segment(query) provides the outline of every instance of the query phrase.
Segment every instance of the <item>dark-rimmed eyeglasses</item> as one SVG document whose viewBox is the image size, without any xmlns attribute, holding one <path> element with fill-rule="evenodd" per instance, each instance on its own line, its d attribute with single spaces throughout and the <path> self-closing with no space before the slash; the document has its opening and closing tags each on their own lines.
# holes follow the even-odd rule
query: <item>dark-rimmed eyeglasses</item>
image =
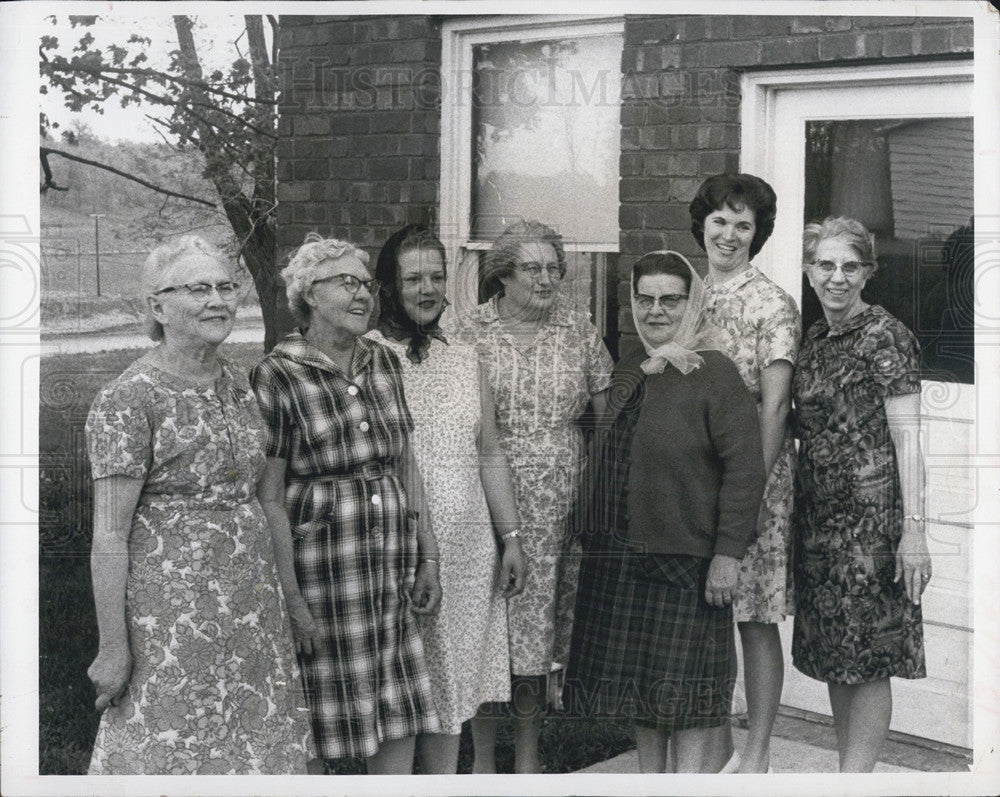
<svg viewBox="0 0 1000 797">
<path fill-rule="evenodd" d="M 562 280 L 564 273 L 558 263 L 550 263 L 543 265 L 536 262 L 517 263 L 516 269 L 522 273 L 529 276 L 536 281 L 540 278 L 544 268 L 550 280 L 554 282 L 558 282 Z"/>
<path fill-rule="evenodd" d="M 204 300 L 209 298 L 214 289 L 222 300 L 228 300 L 237 296 L 241 286 L 239 282 L 227 281 L 219 283 L 193 282 L 165 287 L 156 291 L 154 295 L 185 290 L 194 298 Z"/>
<path fill-rule="evenodd" d="M 375 278 L 363 280 L 351 274 L 346 273 L 342 273 L 313 280 L 313 285 L 329 281 L 340 280 L 339 284 L 344 288 L 347 293 L 353 297 L 357 294 L 363 285 L 372 297 L 377 296 L 381 287 L 379 282 Z"/>
<path fill-rule="evenodd" d="M 635 302 L 637 307 L 644 312 L 650 311 L 658 302 L 664 309 L 671 310 L 676 309 L 681 303 L 689 298 L 688 294 L 665 294 L 658 296 L 653 296 L 645 294 L 635 294 Z"/>
<path fill-rule="evenodd" d="M 817 269 L 824 276 L 831 276 L 839 267 L 845 277 L 855 277 L 869 264 L 861 261 L 849 261 L 839 264 L 832 261 L 823 260 L 821 261 L 814 261 L 811 265 Z"/>
</svg>

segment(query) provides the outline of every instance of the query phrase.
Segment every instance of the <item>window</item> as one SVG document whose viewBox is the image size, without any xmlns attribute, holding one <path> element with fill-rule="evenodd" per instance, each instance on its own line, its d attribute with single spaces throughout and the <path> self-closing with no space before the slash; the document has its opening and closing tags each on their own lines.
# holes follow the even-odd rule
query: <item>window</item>
<svg viewBox="0 0 1000 797">
<path fill-rule="evenodd" d="M 480 256 L 507 225 L 520 219 L 536 219 L 556 229 L 563 237 L 568 259 L 568 274 L 562 290 L 592 318 L 604 336 L 616 334 L 617 319 L 608 306 L 618 245 L 618 183 L 619 179 L 621 59 L 623 22 L 611 19 L 545 17 L 454 19 L 444 27 L 442 137 L 442 235 L 449 250 L 449 293 L 461 313 L 479 301 L 478 270 Z"/>
</svg>

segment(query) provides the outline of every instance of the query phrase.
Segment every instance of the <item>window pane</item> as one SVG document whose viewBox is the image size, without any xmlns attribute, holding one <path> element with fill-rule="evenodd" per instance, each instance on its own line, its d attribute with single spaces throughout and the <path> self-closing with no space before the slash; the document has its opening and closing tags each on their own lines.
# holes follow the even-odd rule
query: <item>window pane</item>
<svg viewBox="0 0 1000 797">
<path fill-rule="evenodd" d="M 489 43 L 473 47 L 473 175 L 470 228 L 473 240 L 493 240 L 507 224 L 520 219 L 537 219 L 558 230 L 569 242 L 581 244 L 595 243 L 618 245 L 619 119 L 622 39 L 621 35 L 522 42 Z"/>
<path fill-rule="evenodd" d="M 973 134 L 971 118 L 915 118 L 877 120 L 817 121 L 806 124 L 806 223 L 832 215 L 858 218 L 874 235 L 880 268 L 865 286 L 863 296 L 867 302 L 880 304 L 910 328 L 921 342 L 923 378 L 973 383 Z M 803 321 L 806 326 L 822 316 L 820 305 L 807 281 L 803 279 Z"/>
</svg>

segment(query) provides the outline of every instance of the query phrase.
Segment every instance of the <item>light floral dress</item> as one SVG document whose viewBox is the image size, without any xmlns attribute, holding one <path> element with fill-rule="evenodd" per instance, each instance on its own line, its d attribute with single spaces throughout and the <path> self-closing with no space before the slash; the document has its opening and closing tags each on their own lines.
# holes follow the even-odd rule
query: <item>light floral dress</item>
<svg viewBox="0 0 1000 797">
<path fill-rule="evenodd" d="M 723 332 L 722 349 L 736 365 L 745 384 L 760 406 L 761 396 L 761 370 L 780 359 L 795 364 L 801 335 L 801 318 L 794 301 L 787 293 L 751 265 L 744 271 L 718 286 L 709 277 L 705 281 L 706 316 Z M 790 526 L 793 503 L 794 441 L 787 429 L 784 442 L 768 479 L 758 521 L 759 536 L 751 545 L 741 562 L 737 594 L 733 604 L 735 620 L 777 624 L 794 611 L 794 597 L 788 565 L 791 541 Z"/>
<path fill-rule="evenodd" d="M 557 653 L 563 660 L 568 653 L 576 579 L 570 563 L 578 565 L 578 559 L 563 556 L 568 515 L 575 499 L 585 459 L 583 435 L 578 423 L 593 395 L 608 389 L 613 363 L 593 324 L 560 297 L 530 344 L 522 344 L 502 329 L 494 297 L 458 322 L 462 331 L 473 337 L 494 396 L 500 443 L 510 463 L 528 568 L 524 592 L 508 601 L 511 673 L 526 676 L 547 674 Z"/>
<path fill-rule="evenodd" d="M 145 481 L 130 531 L 126 613 L 133 668 L 124 699 L 103 711 L 89 774 L 303 774 L 313 747 L 291 630 L 277 576 L 271 538 L 254 490 L 264 468 L 263 425 L 246 378 L 234 375 L 228 364 L 214 387 L 193 385 L 140 359 L 98 394 L 89 415 L 86 428 L 93 478 L 121 475 Z"/>
<path fill-rule="evenodd" d="M 446 342 L 431 337 L 426 358 L 416 365 L 405 356 L 406 344 L 387 338 L 376 329 L 367 336 L 391 348 L 399 356 L 407 405 L 415 424 L 410 441 L 421 474 L 440 557 L 441 604 L 436 615 L 418 617 L 435 705 L 445 734 L 460 734 L 463 721 L 473 718 L 480 704 L 491 701 L 504 702 L 510 700 L 510 671 L 507 638 L 507 612 L 499 581 L 499 557 L 490 514 L 480 477 L 477 440 L 481 414 L 479 369 L 475 348 L 450 334 Z"/>
</svg>

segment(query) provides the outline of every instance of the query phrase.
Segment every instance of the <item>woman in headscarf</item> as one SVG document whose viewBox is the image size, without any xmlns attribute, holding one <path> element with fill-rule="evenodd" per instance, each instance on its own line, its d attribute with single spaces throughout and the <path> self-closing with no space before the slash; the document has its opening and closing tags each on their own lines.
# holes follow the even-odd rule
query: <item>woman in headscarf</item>
<svg viewBox="0 0 1000 797">
<path fill-rule="evenodd" d="M 525 564 L 518 532 L 518 518 L 510 472 L 498 439 L 492 394 L 479 365 L 474 345 L 454 334 L 444 335 L 438 323 L 446 305 L 445 247 L 424 224 L 410 224 L 390 236 L 380 252 L 375 275 L 381 287 L 378 327 L 367 335 L 398 354 L 406 399 L 414 424 L 411 443 L 423 481 L 439 548 L 442 601 L 437 615 L 419 618 L 435 706 L 442 723 L 441 733 L 419 733 L 415 750 L 423 774 L 455 774 L 462 723 L 474 717 L 482 703 L 509 701 L 510 687 L 506 601 L 523 589 Z"/>
<path fill-rule="evenodd" d="M 705 322 L 703 282 L 679 253 L 659 251 L 642 256 L 632 270 L 632 310 L 642 349 L 617 363 L 609 393 L 609 426 L 579 505 L 576 524 L 584 552 L 567 680 L 569 710 L 591 716 L 629 718 L 635 722 L 640 771 L 666 772 L 668 741 L 674 746 L 677 772 L 719 772 L 726 760 L 707 742 L 711 729 L 727 722 L 736 669 L 732 608 L 739 563 L 755 533 L 756 510 L 763 493 L 765 477 L 756 405 L 733 363 L 719 351 L 714 329 Z"/>
</svg>

